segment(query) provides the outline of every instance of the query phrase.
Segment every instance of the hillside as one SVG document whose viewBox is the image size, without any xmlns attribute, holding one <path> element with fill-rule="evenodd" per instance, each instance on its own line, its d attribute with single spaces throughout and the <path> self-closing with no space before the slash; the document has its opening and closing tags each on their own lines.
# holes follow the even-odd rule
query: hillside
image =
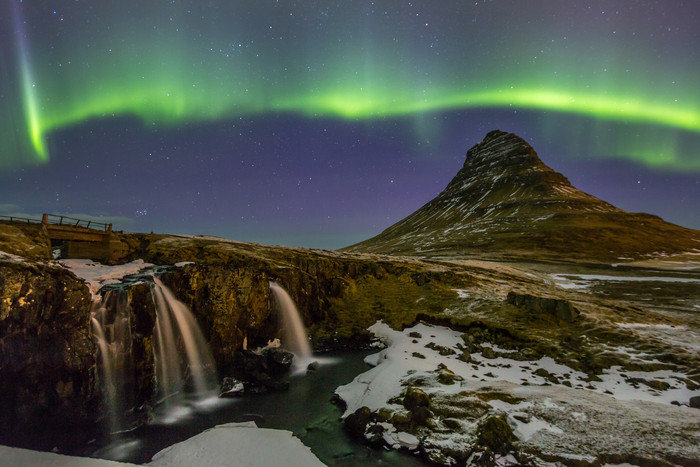
<svg viewBox="0 0 700 467">
<path fill-rule="evenodd" d="M 414 213 L 366 241 L 347 247 L 346 251 L 379 253 L 403 256 L 442 257 L 465 257 L 480 256 L 540 260 L 576 260 L 604 262 L 679 254 L 700 249 L 700 231 L 680 227 L 649 214 L 627 212 L 573 187 L 566 177 L 545 165 L 531 146 L 518 136 L 496 130 L 487 134 L 484 140 L 468 150 L 464 165 L 443 192 Z"/>
</svg>

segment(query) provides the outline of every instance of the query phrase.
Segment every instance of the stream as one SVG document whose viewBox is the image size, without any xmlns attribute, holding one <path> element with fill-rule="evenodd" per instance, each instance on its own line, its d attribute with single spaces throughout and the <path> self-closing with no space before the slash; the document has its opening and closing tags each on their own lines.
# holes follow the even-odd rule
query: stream
<svg viewBox="0 0 700 467">
<path fill-rule="evenodd" d="M 90 456 L 135 463 L 147 463 L 160 450 L 193 436 L 207 429 L 220 424 L 253 420 L 261 428 L 283 429 L 293 432 L 324 463 L 330 466 L 377 465 L 391 465 L 412 466 L 425 465 L 424 461 L 412 455 L 373 449 L 353 440 L 344 432 L 341 418 L 342 410 L 331 402 L 334 390 L 339 386 L 350 382 L 354 377 L 370 368 L 362 359 L 371 352 L 365 350 L 316 355 L 323 361 L 333 361 L 322 365 L 315 371 L 291 377 L 289 391 L 247 396 L 233 399 L 224 399 L 204 413 L 200 413 L 171 424 L 155 424 L 145 425 L 125 434 L 110 445 L 93 451 Z"/>
</svg>

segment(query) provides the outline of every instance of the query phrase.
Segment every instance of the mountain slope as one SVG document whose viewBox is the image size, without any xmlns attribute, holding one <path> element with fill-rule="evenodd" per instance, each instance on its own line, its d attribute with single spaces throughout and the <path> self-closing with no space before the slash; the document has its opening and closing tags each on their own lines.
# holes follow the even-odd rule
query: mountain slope
<svg viewBox="0 0 700 467">
<path fill-rule="evenodd" d="M 372 238 L 346 248 L 347 251 L 369 252 L 411 256 L 446 256 L 453 257 L 483 255 L 499 257 L 543 259 L 569 259 L 603 261 L 621 258 L 640 258 L 648 255 L 680 253 L 700 249 L 700 232 L 668 223 L 654 215 L 626 212 L 577 189 L 564 176 L 545 165 L 531 146 L 516 135 L 496 130 L 487 134 L 484 140 L 470 149 L 464 165 L 442 193 L 414 213 Z"/>
</svg>

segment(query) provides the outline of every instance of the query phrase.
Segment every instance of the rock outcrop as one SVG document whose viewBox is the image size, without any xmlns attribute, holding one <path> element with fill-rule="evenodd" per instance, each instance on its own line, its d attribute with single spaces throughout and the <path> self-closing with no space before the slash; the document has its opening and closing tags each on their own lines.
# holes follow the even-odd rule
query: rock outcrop
<svg viewBox="0 0 700 467">
<path fill-rule="evenodd" d="M 39 435 L 48 427 L 65 426 L 92 426 L 98 413 L 99 395 L 96 391 L 95 357 L 97 350 L 90 331 L 90 315 L 91 297 L 85 284 L 63 268 L 37 264 L 0 261 L 0 415 L 0 431 L 3 435 L 2 442 L 23 445 L 22 434 L 29 430 Z"/>
<path fill-rule="evenodd" d="M 569 301 L 560 299 L 534 296 L 529 294 L 520 294 L 515 292 L 511 292 L 507 295 L 506 302 L 525 309 L 532 313 L 542 315 L 547 315 L 568 322 L 573 322 L 579 316 L 579 312 Z"/>
<path fill-rule="evenodd" d="M 668 223 L 653 215 L 626 212 L 577 189 L 564 176 L 545 165 L 527 142 L 515 135 L 496 130 L 487 134 L 484 140 L 469 150 L 463 167 L 439 195 L 415 212 L 374 237 L 345 249 L 351 251 L 410 256 L 455 258 L 469 256 L 547 260 L 562 260 L 610 261 L 622 257 L 637 258 L 656 253 L 682 253 L 698 248 L 700 232 Z"/>
</svg>

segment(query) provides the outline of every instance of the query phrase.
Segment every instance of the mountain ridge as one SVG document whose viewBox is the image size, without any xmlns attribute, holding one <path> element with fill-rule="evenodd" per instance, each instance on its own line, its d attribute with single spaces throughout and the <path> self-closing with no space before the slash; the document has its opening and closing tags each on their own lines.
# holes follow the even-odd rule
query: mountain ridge
<svg viewBox="0 0 700 467">
<path fill-rule="evenodd" d="M 531 146 L 515 134 L 494 130 L 468 151 L 464 165 L 442 192 L 419 209 L 374 237 L 343 249 L 350 251 L 391 254 L 400 256 L 457 257 L 480 255 L 513 258 L 570 259 L 602 261 L 624 258 L 637 259 L 650 256 L 700 250 L 700 232 L 665 222 L 660 217 L 649 214 L 627 212 L 574 187 L 565 176 L 545 165 Z"/>
</svg>

